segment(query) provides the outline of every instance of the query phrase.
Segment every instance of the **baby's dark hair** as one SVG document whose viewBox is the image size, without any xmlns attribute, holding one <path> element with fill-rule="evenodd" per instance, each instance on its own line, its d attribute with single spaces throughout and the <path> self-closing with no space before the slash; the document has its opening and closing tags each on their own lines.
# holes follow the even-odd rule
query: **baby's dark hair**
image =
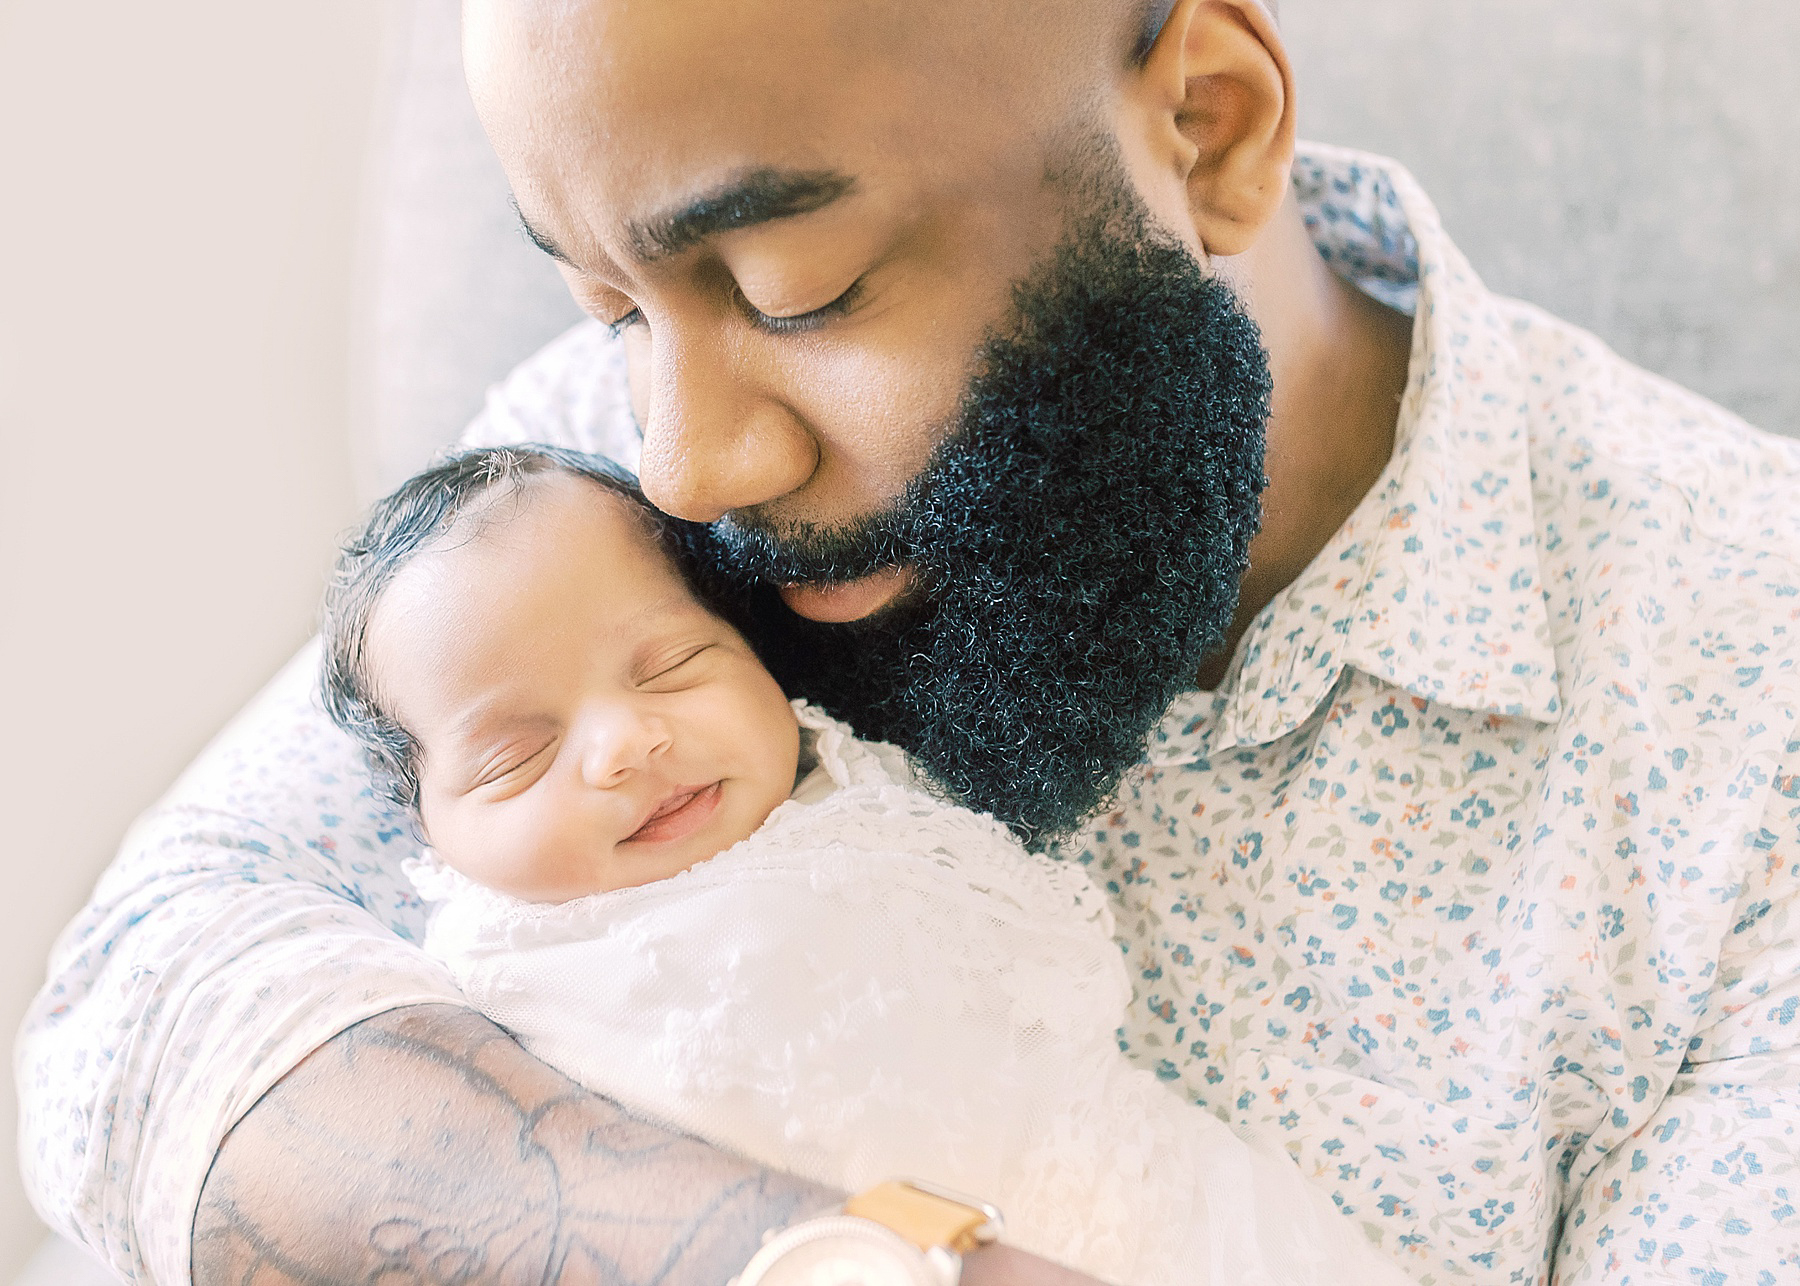
<svg viewBox="0 0 1800 1286">
<path fill-rule="evenodd" d="M 416 812 L 418 805 L 418 746 L 412 734 L 383 707 L 368 668 L 365 646 L 368 623 L 383 590 L 417 555 L 436 546 L 449 534 L 487 521 L 496 501 L 522 497 L 534 478 L 555 475 L 580 477 L 631 502 L 643 511 L 674 558 L 680 559 L 680 538 L 675 526 L 648 503 L 631 474 L 605 458 L 550 446 L 527 444 L 462 450 L 446 456 L 407 481 L 373 506 L 361 527 L 344 543 L 329 581 L 323 612 L 320 686 L 323 706 L 333 721 L 357 741 L 366 754 L 376 786 L 398 806 Z"/>
</svg>

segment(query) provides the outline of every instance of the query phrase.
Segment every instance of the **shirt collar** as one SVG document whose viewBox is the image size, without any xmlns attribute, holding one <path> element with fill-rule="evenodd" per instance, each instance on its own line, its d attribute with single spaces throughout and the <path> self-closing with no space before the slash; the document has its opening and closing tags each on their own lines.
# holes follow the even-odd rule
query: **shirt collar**
<svg viewBox="0 0 1800 1286">
<path fill-rule="evenodd" d="M 1497 302 L 1445 234 L 1433 206 L 1403 167 L 1382 158 L 1322 145 L 1303 145 L 1294 167 L 1293 186 L 1315 245 L 1336 271 L 1368 294 L 1416 317 L 1409 379 L 1397 423 L 1395 451 L 1379 481 L 1302 574 L 1259 615 L 1241 641 L 1226 681 L 1216 693 L 1193 693 L 1179 699 L 1152 739 L 1151 760 L 1169 762 L 1276 739 L 1307 721 L 1350 666 L 1425 699 L 1477 711 L 1549 721 L 1560 709 L 1555 661 L 1541 581 L 1528 452 L 1528 384 Z"/>
</svg>

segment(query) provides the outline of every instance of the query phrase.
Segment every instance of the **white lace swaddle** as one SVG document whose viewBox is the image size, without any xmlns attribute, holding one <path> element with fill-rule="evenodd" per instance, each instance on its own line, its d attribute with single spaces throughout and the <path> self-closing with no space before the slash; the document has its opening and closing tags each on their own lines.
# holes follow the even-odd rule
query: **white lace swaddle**
<svg viewBox="0 0 1800 1286">
<path fill-rule="evenodd" d="M 1250 1148 L 1223 1123 L 1126 1061 L 1115 1038 L 1130 992 L 1105 900 L 1080 869 L 1028 853 L 994 820 L 938 801 L 907 783 L 898 752 L 856 741 L 843 726 L 796 702 L 834 789 L 816 802 L 786 801 L 750 839 L 670 880 L 552 905 L 527 903 L 484 889 L 428 859 L 412 869 L 423 896 L 438 902 L 426 948 L 446 962 L 473 1004 L 572 1079 L 643 1114 L 757 1161 L 849 1192 L 897 1175 L 926 1179 L 990 1199 L 1006 1213 L 1009 1242 L 1127 1286 L 1404 1282 L 1281 1154 Z"/>
</svg>

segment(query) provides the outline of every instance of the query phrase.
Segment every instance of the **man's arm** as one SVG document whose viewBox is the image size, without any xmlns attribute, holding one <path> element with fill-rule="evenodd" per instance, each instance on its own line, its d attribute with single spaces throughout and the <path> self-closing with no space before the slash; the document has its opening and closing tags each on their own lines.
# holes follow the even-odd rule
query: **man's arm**
<svg viewBox="0 0 1800 1286">
<path fill-rule="evenodd" d="M 590 1283 L 720 1286 L 744 1268 L 766 1230 L 834 1205 L 841 1195 L 718 1152 L 696 1140 L 643 1123 L 550 1070 L 473 1011 L 435 1005 L 393 1011 L 345 1031 L 274 1087 L 230 1133 L 206 1182 L 194 1228 L 195 1285 L 309 1286 L 396 1281 L 475 1286 L 584 1286 Z M 970 1255 L 963 1280 L 971 1286 L 1095 1286 L 1090 1279 L 1003 1246 Z"/>
<path fill-rule="evenodd" d="M 727 1156 L 696 1141 L 643 1123 L 550 1070 L 474 1012 L 436 1005 L 390 1012 L 349 1029 L 311 1056 L 264 1097 L 230 1133 L 206 1182 L 193 1232 L 195 1283 L 289 1283 L 407 1281 L 472 1283 L 662 1283 L 718 1286 L 743 1268 L 766 1229 L 832 1204 L 837 1194 Z"/>
<path fill-rule="evenodd" d="M 1653 1283 L 1740 1283 L 1757 1286 L 1800 1280 L 1800 773 L 1800 738 L 1788 745 L 1789 769 L 1776 778 L 1764 824 L 1752 843 L 1761 867 L 1746 873 L 1709 997 L 1707 1022 L 1690 1042 L 1683 1067 L 1653 1117 L 1588 1173 L 1564 1222 L 1554 1281 L 1629 1286 Z"/>
<path fill-rule="evenodd" d="M 165 799 L 141 819 L 51 954 L 47 981 L 25 1018 L 15 1062 L 20 1100 L 20 1158 L 27 1189 L 45 1219 L 83 1243 L 128 1281 L 186 1283 L 193 1211 L 208 1167 L 226 1130 L 268 1087 L 319 1045 L 360 1020 L 399 1006 L 461 1000 L 453 980 L 412 942 L 424 919 L 399 863 L 418 850 L 407 825 L 371 795 L 358 755 L 313 703 L 317 654 L 308 648 L 206 750 Z"/>
<path fill-rule="evenodd" d="M 1771 1286 L 1800 1279 L 1800 1056 L 1791 1053 L 1703 1066 L 1682 1077 L 1644 1129 L 1613 1152 L 1587 1177 L 1565 1221 L 1554 1282 L 1636 1286 L 1716 1282 Z"/>
</svg>

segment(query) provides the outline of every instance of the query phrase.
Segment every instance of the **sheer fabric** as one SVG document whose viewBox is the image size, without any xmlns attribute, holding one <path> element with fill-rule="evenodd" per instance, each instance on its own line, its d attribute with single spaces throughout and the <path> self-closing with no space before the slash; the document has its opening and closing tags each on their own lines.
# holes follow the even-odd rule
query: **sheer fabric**
<svg viewBox="0 0 1800 1286">
<path fill-rule="evenodd" d="M 441 903 L 426 938 L 477 1006 L 570 1077 L 653 1118 L 770 1165 L 850 1191 L 896 1175 L 926 1178 L 991 1199 L 1006 1212 L 1010 1241 L 1105 1279 L 1130 1284 L 1403 1281 L 1307 1183 L 1284 1153 L 1255 1147 L 1124 1059 L 1115 1036 L 1131 992 L 1105 900 L 1080 868 L 1028 853 L 994 820 L 942 803 L 910 783 L 896 751 L 855 741 L 842 727 L 796 702 L 835 790 L 814 804 L 786 801 L 754 836 L 671 880 L 554 905 L 524 903 L 482 888 L 428 858 L 412 870 L 422 894 Z"/>
</svg>

